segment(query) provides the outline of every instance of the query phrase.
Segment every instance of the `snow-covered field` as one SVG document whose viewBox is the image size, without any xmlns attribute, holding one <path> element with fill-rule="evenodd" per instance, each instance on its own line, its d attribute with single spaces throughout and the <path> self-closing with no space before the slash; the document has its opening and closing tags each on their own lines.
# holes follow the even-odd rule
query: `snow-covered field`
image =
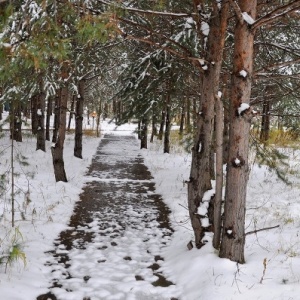
<svg viewBox="0 0 300 300">
<path fill-rule="evenodd" d="M 258 299 L 273 300 L 299 299 L 300 287 L 300 248 L 298 235 L 300 226 L 300 181 L 298 177 L 300 158 L 300 151 L 290 151 L 291 168 L 289 177 L 292 182 L 292 186 L 286 186 L 264 167 L 253 166 L 248 189 L 248 203 L 246 227 L 248 232 L 262 228 L 279 225 L 278 228 L 247 235 L 246 248 L 246 264 L 238 265 L 228 260 L 219 258 L 215 250 L 208 244 L 201 250 L 188 250 L 186 245 L 193 237 L 188 218 L 187 203 L 187 187 L 183 182 L 189 178 L 190 155 L 178 149 L 170 154 L 163 154 L 160 143 L 149 144 L 149 149 L 140 151 L 155 180 L 157 192 L 161 194 L 172 211 L 170 218 L 175 231 L 170 245 L 164 251 L 165 262 L 163 266 L 164 271 L 182 292 L 180 300 Z M 25 156 L 20 161 L 28 161 L 28 166 L 15 160 L 16 186 L 16 225 L 22 235 L 17 237 L 26 256 L 26 266 L 19 260 L 8 267 L 5 274 L 5 265 L 0 266 L 0 298 L 4 300 L 33 300 L 40 294 L 44 293 L 49 285 L 44 264 L 47 258 L 45 252 L 53 249 L 53 241 L 58 235 L 60 231 L 66 228 L 70 216 L 84 184 L 84 175 L 100 140 L 99 138 L 84 137 L 83 160 L 73 157 L 73 136 L 68 134 L 65 147 L 65 165 L 69 183 L 55 183 L 49 142 L 47 145 L 47 152 L 35 151 L 35 139 L 28 135 L 22 143 L 16 143 L 16 152 Z M 15 230 L 9 229 L 11 211 L 10 200 L 10 187 L 1 192 L 0 213 L 1 218 L 0 229 L 0 252 L 9 251 Z M 9 176 L 10 162 L 10 142 L 7 135 L 0 139 L 0 173 Z M 135 126 L 124 126 L 117 134 L 132 132 Z M 103 123 L 101 128 L 107 131 L 115 129 L 113 124 Z M 115 299 L 128 299 L 121 296 Z M 92 300 L 107 299 L 99 297 Z"/>
</svg>

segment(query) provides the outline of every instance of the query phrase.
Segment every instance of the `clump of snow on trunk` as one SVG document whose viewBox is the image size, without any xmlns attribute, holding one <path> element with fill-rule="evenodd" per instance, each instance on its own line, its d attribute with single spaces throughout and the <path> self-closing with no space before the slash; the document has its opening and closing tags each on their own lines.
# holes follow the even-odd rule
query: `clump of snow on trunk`
<svg viewBox="0 0 300 300">
<path fill-rule="evenodd" d="M 241 70 L 239 73 L 242 77 L 246 78 L 248 74 L 245 70 Z"/>
<path fill-rule="evenodd" d="M 241 115 L 243 114 L 243 112 L 250 108 L 250 105 L 246 103 L 241 103 L 238 109 L 238 114 Z"/>
</svg>

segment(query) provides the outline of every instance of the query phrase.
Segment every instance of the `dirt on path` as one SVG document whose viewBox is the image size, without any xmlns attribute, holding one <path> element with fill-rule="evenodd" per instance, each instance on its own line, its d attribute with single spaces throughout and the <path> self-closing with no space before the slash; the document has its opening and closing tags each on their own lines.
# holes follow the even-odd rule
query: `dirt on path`
<svg viewBox="0 0 300 300">
<path fill-rule="evenodd" d="M 49 292 L 39 296 L 37 300 L 110 300 L 117 299 L 123 300 L 169 299 L 177 299 L 179 293 L 177 287 L 167 279 L 164 273 L 164 260 L 161 254 L 163 248 L 169 243 L 172 232 L 168 217 L 169 211 L 159 195 L 155 191 L 155 186 L 150 173 L 144 163 L 136 139 L 131 135 L 108 134 L 102 139 L 86 176 L 86 184 L 80 197 L 80 201 L 76 205 L 67 230 L 63 231 L 55 242 L 54 250 L 50 252 L 48 261 L 49 271 Z"/>
</svg>

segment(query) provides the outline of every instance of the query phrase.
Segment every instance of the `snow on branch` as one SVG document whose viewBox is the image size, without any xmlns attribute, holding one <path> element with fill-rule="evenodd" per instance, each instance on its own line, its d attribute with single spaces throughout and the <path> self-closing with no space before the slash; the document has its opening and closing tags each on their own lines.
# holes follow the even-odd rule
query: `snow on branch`
<svg viewBox="0 0 300 300">
<path fill-rule="evenodd" d="M 264 16 L 257 20 L 253 26 L 253 28 L 254 30 L 264 25 L 271 23 L 279 18 L 280 18 L 296 10 L 300 9 L 300 1 L 298 0 L 296 0 L 292 2 L 277 8 Z"/>
<path fill-rule="evenodd" d="M 243 12 L 242 14 L 244 21 L 250 25 L 254 24 L 255 22 L 255 21 L 247 12 Z"/>
<path fill-rule="evenodd" d="M 107 1 L 103 0 L 99 0 L 99 2 L 106 5 L 110 5 L 113 4 L 114 6 L 118 5 L 118 7 L 127 11 L 133 12 L 134 13 L 138 13 L 154 15 L 165 16 L 178 17 L 178 18 L 191 16 L 196 14 L 190 13 L 191 14 L 183 13 L 178 13 L 166 12 L 150 10 L 146 10 L 130 7 L 124 5 L 120 5 L 120 4 L 113 1 L 111 3 Z"/>
</svg>

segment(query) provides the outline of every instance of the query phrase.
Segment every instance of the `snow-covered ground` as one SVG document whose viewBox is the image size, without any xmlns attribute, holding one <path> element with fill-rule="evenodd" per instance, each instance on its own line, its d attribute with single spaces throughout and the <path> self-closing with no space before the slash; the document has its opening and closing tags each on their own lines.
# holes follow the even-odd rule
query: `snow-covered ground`
<svg viewBox="0 0 300 300">
<path fill-rule="evenodd" d="M 246 264 L 238 265 L 228 260 L 218 258 L 217 252 L 208 244 L 200 250 L 194 249 L 189 251 L 186 245 L 193 237 L 189 221 L 187 207 L 187 188 L 184 182 L 189 177 L 190 155 L 178 149 L 169 154 L 163 154 L 162 147 L 159 143 L 149 144 L 149 150 L 140 150 L 155 180 L 157 192 L 161 194 L 172 212 L 170 216 L 175 233 L 170 244 L 164 251 L 164 271 L 182 292 L 180 300 L 258 299 L 269 300 L 299 299 L 300 259 L 299 241 L 300 215 L 300 181 L 298 177 L 300 158 L 300 151 L 289 151 L 292 168 L 289 175 L 292 185 L 287 187 L 263 166 L 253 165 L 248 188 L 248 203 L 246 227 L 248 232 L 257 229 L 278 225 L 278 228 L 247 235 L 246 248 Z M 44 293 L 49 285 L 45 263 L 47 256 L 45 252 L 53 249 L 53 241 L 62 229 L 66 229 L 75 203 L 78 199 L 85 181 L 84 175 L 100 140 L 94 137 L 84 137 L 83 160 L 73 157 L 73 136 L 67 135 L 65 150 L 65 165 L 69 183 L 55 183 L 49 142 L 47 145 L 47 152 L 35 151 L 35 139 L 28 135 L 22 143 L 16 143 L 15 153 L 20 153 L 26 158 L 15 159 L 16 187 L 16 225 L 21 234 L 17 238 L 26 256 L 26 266 L 19 260 L 8 267 L 5 274 L 5 265 L 0 265 L 0 298 L 4 300 L 33 300 L 40 294 Z M 0 252 L 9 251 L 15 230 L 10 229 L 10 188 L 1 191 L 0 214 Z M 10 142 L 7 135 L 0 139 L 0 175 L 5 173 L 8 180 L 10 168 Z M 115 134 L 123 134 L 134 131 L 134 125 L 125 125 Z M 104 122 L 101 129 L 108 131 L 114 130 L 115 125 Z M 92 300 L 106 299 L 100 295 Z M 24 165 L 20 161 L 27 161 L 29 165 Z M 120 294 L 119 299 L 128 299 Z"/>
</svg>

